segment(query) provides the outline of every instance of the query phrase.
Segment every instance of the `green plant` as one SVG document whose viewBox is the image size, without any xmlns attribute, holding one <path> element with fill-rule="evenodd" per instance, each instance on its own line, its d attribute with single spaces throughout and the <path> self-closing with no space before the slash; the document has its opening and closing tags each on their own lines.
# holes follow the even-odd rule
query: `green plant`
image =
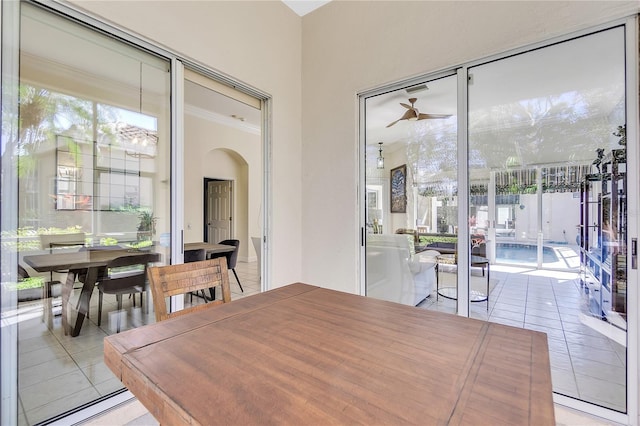
<svg viewBox="0 0 640 426">
<path fill-rule="evenodd" d="M 421 245 L 434 243 L 439 242 L 448 242 L 453 243 L 457 242 L 457 237 L 439 236 L 421 236 L 419 237 L 420 243 Z"/>
<path fill-rule="evenodd" d="M 142 241 L 138 241 L 140 242 L 126 244 L 126 248 L 127 247 L 138 250 L 144 248 L 153 246 L 153 241 L 149 240 L 144 240 Z"/>
<path fill-rule="evenodd" d="M 18 290 L 23 290 L 43 287 L 44 283 L 44 277 L 30 277 L 19 281 L 17 283 L 13 282 L 6 283 L 8 289 L 13 291 Z"/>
<path fill-rule="evenodd" d="M 146 210 L 140 210 L 138 216 L 140 220 L 138 228 L 137 238 L 138 242 L 148 240 L 152 240 L 153 235 L 155 235 L 156 231 L 156 224 L 157 218 L 153 216 L 153 212 Z"/>
<path fill-rule="evenodd" d="M 157 218 L 153 216 L 153 212 L 146 210 L 140 210 L 139 216 L 140 222 L 138 226 L 138 231 L 145 232 L 150 232 L 155 235 L 155 227 L 157 220 Z"/>
<path fill-rule="evenodd" d="M 105 237 L 100 239 L 100 245 L 103 246 L 114 246 L 118 244 L 118 240 L 114 238 L 110 237 Z"/>
</svg>

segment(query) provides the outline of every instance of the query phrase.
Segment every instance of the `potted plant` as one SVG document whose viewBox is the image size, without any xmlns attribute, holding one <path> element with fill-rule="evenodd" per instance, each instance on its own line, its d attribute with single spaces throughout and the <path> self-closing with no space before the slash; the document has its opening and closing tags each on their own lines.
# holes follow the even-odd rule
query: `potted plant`
<svg viewBox="0 0 640 426">
<path fill-rule="evenodd" d="M 27 277 L 20 280 L 9 288 L 16 288 L 18 294 L 17 297 L 19 302 L 38 300 L 42 298 L 43 296 L 44 277 Z"/>
<path fill-rule="evenodd" d="M 152 240 L 156 230 L 155 227 L 157 221 L 157 217 L 153 216 L 153 212 L 146 210 L 141 210 L 139 216 L 140 222 L 138 226 L 137 239 L 139 241 Z"/>
</svg>

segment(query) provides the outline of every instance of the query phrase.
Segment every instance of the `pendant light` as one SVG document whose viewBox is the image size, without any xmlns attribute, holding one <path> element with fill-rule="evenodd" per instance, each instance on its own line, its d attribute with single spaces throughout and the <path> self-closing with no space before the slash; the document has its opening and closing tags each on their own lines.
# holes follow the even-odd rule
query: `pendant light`
<svg viewBox="0 0 640 426">
<path fill-rule="evenodd" d="M 379 155 L 377 158 L 377 169 L 384 169 L 384 158 L 382 154 L 382 146 L 383 142 L 379 142 Z"/>
</svg>

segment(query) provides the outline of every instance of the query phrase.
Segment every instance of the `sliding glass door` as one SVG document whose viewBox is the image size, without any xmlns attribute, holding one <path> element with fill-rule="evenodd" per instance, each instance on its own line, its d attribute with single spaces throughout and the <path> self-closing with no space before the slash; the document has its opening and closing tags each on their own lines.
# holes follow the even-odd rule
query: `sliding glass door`
<svg viewBox="0 0 640 426">
<path fill-rule="evenodd" d="M 554 389 L 557 393 L 619 411 L 626 412 L 626 207 L 625 84 L 624 27 L 619 27 L 469 68 L 469 148 L 471 185 L 480 188 L 490 182 L 495 195 L 489 198 L 489 208 L 495 211 L 494 219 L 488 222 L 488 244 L 496 254 L 491 276 L 498 280 L 488 320 L 546 332 L 548 336 Z"/>
<path fill-rule="evenodd" d="M 635 388 L 627 383 L 629 352 L 627 332 L 637 306 L 629 303 L 627 281 L 636 279 L 627 263 L 630 228 L 626 211 L 637 203 L 634 182 L 628 178 L 638 166 L 627 152 L 627 81 L 630 71 L 626 66 L 627 27 L 622 25 L 461 67 L 455 76 L 417 80 L 363 95 L 365 201 L 363 235 L 366 295 L 542 332 L 548 337 L 554 391 L 565 403 L 613 418 L 628 412 L 628 394 Z M 404 178 L 402 211 L 394 207 L 395 174 L 399 170 Z M 469 241 L 461 244 L 461 226 L 468 226 Z M 456 114 L 457 107 L 466 112 L 466 118 Z M 466 174 L 456 170 L 466 166 Z"/>
<path fill-rule="evenodd" d="M 423 303 L 438 287 L 439 295 L 454 302 L 441 308 L 455 314 L 457 293 L 456 281 L 457 273 L 456 263 L 458 223 L 457 146 L 457 76 L 448 76 L 414 83 L 408 87 L 367 98 L 365 102 L 366 115 L 366 292 L 368 296 L 402 303 L 414 306 Z M 438 261 L 442 263 L 438 274 Z"/>
<path fill-rule="evenodd" d="M 17 323 L 19 424 L 35 424 L 122 389 L 122 384 L 103 363 L 103 338 L 107 335 L 154 321 L 154 314 L 140 293 L 122 297 L 122 303 L 108 287 L 94 284 L 103 276 L 143 273 L 143 270 L 124 270 L 109 267 L 108 262 L 99 269 L 88 265 L 96 252 L 101 251 L 100 258 L 151 253 L 155 264 L 169 263 L 169 242 L 165 239 L 170 229 L 170 65 L 168 61 L 94 30 L 26 3 L 22 3 L 20 19 L 19 127 L 15 138 L 7 143 L 3 155 L 13 154 L 18 166 L 17 198 L 18 222 L 10 237 L 4 239 L 3 250 L 15 251 L 19 278 L 10 289 L 15 292 L 17 301 L 11 319 Z M 54 263 L 70 252 L 77 266 Z"/>
</svg>

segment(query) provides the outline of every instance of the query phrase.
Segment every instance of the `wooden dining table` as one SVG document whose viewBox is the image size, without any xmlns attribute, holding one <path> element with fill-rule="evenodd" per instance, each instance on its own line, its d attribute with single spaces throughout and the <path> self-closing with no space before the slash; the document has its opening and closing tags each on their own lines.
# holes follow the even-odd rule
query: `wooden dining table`
<svg viewBox="0 0 640 426">
<path fill-rule="evenodd" d="M 150 253 L 143 251 L 138 251 L 121 248 L 95 250 L 88 249 L 72 252 L 58 253 L 24 256 L 23 260 L 37 272 L 47 272 L 61 270 L 69 270 L 67 277 L 62 287 L 62 308 L 61 319 L 63 330 L 65 335 L 69 334 L 73 337 L 77 337 L 81 330 L 82 325 L 89 309 L 90 299 L 99 275 L 100 269 L 106 267 L 109 262 L 120 256 L 134 256 Z M 78 303 L 76 320 L 73 326 L 69 326 L 68 312 L 71 307 L 68 303 L 78 274 L 86 272 Z M 156 255 L 154 261 L 160 261 L 160 253 L 151 253 Z"/>
<path fill-rule="evenodd" d="M 295 283 L 208 309 L 106 337 L 104 343 L 105 363 L 162 425 L 348 424 L 386 424 L 555 425 L 547 339 L 544 333 L 422 309 L 299 283 Z"/>
</svg>

